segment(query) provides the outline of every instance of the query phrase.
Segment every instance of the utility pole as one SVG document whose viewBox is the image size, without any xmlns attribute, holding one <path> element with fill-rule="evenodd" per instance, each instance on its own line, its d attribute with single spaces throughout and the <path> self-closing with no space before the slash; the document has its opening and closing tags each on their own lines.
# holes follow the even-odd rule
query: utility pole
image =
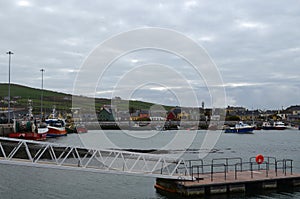
<svg viewBox="0 0 300 199">
<path fill-rule="evenodd" d="M 39 70 L 42 72 L 42 76 L 41 91 L 41 111 L 40 109 L 41 115 L 41 121 L 43 117 L 43 73 L 46 71 L 43 69 Z"/>
<path fill-rule="evenodd" d="M 14 53 L 10 51 L 9 51 L 5 53 L 9 55 L 9 76 L 8 91 L 8 123 L 10 123 L 10 71 L 11 59 L 11 55 L 15 54 Z"/>
</svg>

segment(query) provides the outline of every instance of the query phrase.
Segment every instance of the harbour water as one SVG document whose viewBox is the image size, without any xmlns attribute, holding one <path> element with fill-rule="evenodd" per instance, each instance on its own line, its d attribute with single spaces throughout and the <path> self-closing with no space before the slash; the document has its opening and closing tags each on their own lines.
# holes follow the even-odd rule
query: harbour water
<svg viewBox="0 0 300 199">
<path fill-rule="evenodd" d="M 155 182 L 154 178 L 135 176 L 111 174 L 93 173 L 81 171 L 77 171 L 53 169 L 28 167 L 0 164 L 0 198 L 7 199 L 28 198 L 32 199 L 43 198 L 64 198 L 69 199 L 83 198 L 87 199 L 92 198 L 130 198 L 165 199 L 174 197 L 157 193 L 153 186 Z M 281 131 L 254 131 L 254 134 L 222 134 L 217 143 L 204 159 L 206 162 L 213 158 L 226 157 L 241 157 L 245 160 L 259 153 L 268 156 L 274 156 L 280 159 L 288 158 L 294 160 L 294 172 L 300 173 L 300 157 L 299 155 L 300 147 L 299 143 L 300 131 L 287 130 Z M 120 131 L 105 131 L 105 135 L 119 147 L 126 149 L 138 149 L 142 150 L 159 149 L 171 140 L 178 134 L 182 135 L 195 134 L 194 140 L 190 147 L 187 151 L 185 157 L 193 159 L 198 156 L 199 149 L 203 141 L 206 131 L 164 131 L 158 133 L 154 131 L 144 132 L 134 132 L 137 136 L 131 133 L 130 135 Z M 266 198 L 286 199 L 287 198 L 300 198 L 300 190 L 296 190 L 289 192 L 273 192 L 262 195 L 248 196 L 222 196 L 222 198 L 245 198 L 249 199 Z M 77 145 L 83 145 L 77 134 L 72 134 L 56 139 L 51 139 L 48 141 Z M 173 154 L 182 153 L 182 148 L 170 147 L 166 147 L 160 153 Z M 83 136 L 94 136 L 99 131 L 91 131 Z M 99 140 L 100 145 L 102 140 Z M 221 199 L 221 196 L 216 197 Z"/>
</svg>

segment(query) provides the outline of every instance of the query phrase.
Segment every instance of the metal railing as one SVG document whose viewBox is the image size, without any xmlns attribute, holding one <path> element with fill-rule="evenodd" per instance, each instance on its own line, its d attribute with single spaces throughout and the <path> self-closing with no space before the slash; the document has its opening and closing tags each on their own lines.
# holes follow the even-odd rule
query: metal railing
<svg viewBox="0 0 300 199">
<path fill-rule="evenodd" d="M 145 153 L 138 153 L 119 150 L 110 150 L 102 149 L 71 146 L 46 142 L 39 142 L 35 141 L 6 138 L 0 137 L 0 163 L 7 164 L 13 164 L 30 166 L 41 167 L 54 168 L 79 170 L 97 172 L 127 174 L 148 176 L 161 178 L 176 179 L 181 176 L 186 179 L 190 179 L 189 175 L 188 165 L 185 160 L 162 155 Z"/>
<path fill-rule="evenodd" d="M 280 160 L 276 161 L 275 170 L 276 176 L 278 176 L 278 169 L 282 169 L 282 172 L 286 177 L 287 173 L 287 169 L 291 170 L 290 171 L 290 175 L 293 175 L 293 160 L 291 159 L 282 159 L 284 160 Z M 280 164 L 282 165 L 280 168 Z"/>
<path fill-rule="evenodd" d="M 243 162 L 242 158 L 238 157 L 230 158 L 222 158 L 212 159 L 210 164 L 206 164 L 202 161 L 196 160 L 190 160 L 188 164 L 188 170 L 190 174 L 192 179 L 200 181 L 201 180 L 208 175 L 213 182 L 215 174 L 222 173 L 224 174 L 224 180 L 227 180 L 229 170 L 234 172 L 234 179 L 237 180 L 238 178 L 238 173 L 241 172 L 250 171 L 250 177 L 253 178 L 255 171 L 264 171 L 267 178 L 269 175 L 270 171 L 275 171 L 276 176 L 278 175 L 278 171 L 282 170 L 283 175 L 287 175 L 288 170 L 290 175 L 293 175 L 293 160 L 289 159 L 277 160 L 275 157 L 267 156 L 266 155 L 264 163 L 259 164 L 255 161 L 255 157 L 250 157 L 248 162 Z M 195 161 L 198 164 L 194 164 Z"/>
<path fill-rule="evenodd" d="M 235 168 L 234 172 L 235 178 L 237 181 L 238 172 L 241 172 L 250 171 L 250 175 L 252 179 L 253 177 L 253 173 L 254 171 L 258 171 L 262 170 L 266 171 L 266 177 L 268 177 L 269 173 L 269 167 L 270 169 L 269 165 L 271 165 L 267 162 L 264 162 L 260 164 L 258 164 L 255 162 L 244 162 L 240 164 L 240 163 L 235 164 Z M 243 169 L 243 164 L 245 168 L 245 165 L 248 165 L 247 169 Z M 262 166 L 265 165 L 265 168 L 260 167 Z M 240 169 L 238 169 L 238 166 L 240 166 Z"/>
</svg>

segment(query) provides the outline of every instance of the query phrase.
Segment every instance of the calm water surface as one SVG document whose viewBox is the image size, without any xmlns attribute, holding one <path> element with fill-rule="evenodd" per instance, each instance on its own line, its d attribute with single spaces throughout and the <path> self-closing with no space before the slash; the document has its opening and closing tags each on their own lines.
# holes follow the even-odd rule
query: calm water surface
<svg viewBox="0 0 300 199">
<path fill-rule="evenodd" d="M 28 198 L 32 199 L 49 198 L 57 198 L 76 199 L 82 198 L 86 199 L 103 198 L 110 198 L 114 199 L 123 198 L 135 198 L 160 199 L 175 198 L 172 196 L 167 196 L 157 193 L 154 188 L 155 179 L 147 177 L 95 173 L 65 170 L 40 168 L 6 165 L 0 164 L 0 198 L 7 199 Z M 245 161 L 250 157 L 255 155 L 261 153 L 267 156 L 275 156 L 279 159 L 290 158 L 294 160 L 294 171 L 300 173 L 300 157 L 299 153 L 300 149 L 300 131 L 284 130 L 286 131 L 257 131 L 253 134 L 242 135 L 228 134 L 222 134 L 214 148 L 204 160 L 208 161 L 213 158 L 224 157 L 243 157 Z M 177 131 L 168 131 L 158 134 L 154 132 L 148 132 L 154 135 L 150 138 L 141 138 L 141 135 L 147 135 L 147 132 L 135 132 L 140 135 L 136 137 L 123 135 L 120 131 L 107 131 L 106 133 L 113 142 L 121 148 L 148 149 L 158 149 L 170 141 L 176 133 L 185 134 L 194 132 L 196 136 L 193 143 L 185 156 L 191 158 L 197 157 L 197 150 L 201 145 L 206 131 Z M 232 196 L 224 198 L 240 198 L 255 199 L 260 198 L 293 199 L 300 198 L 300 189 L 293 192 L 273 193 L 255 196 Z M 66 144 L 82 145 L 81 141 L 75 133 L 63 138 L 48 140 L 51 142 L 68 143 Z M 174 147 L 163 151 L 169 154 L 182 152 Z M 92 136 L 98 131 L 92 131 L 84 136 Z"/>
</svg>

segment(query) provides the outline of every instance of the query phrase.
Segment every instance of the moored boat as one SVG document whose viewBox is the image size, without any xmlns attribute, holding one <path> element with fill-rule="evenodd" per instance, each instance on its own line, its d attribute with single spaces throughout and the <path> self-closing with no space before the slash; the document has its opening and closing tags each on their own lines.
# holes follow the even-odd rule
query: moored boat
<svg viewBox="0 0 300 199">
<path fill-rule="evenodd" d="M 229 127 L 225 128 L 225 133 L 235 133 L 242 134 L 253 133 L 254 128 L 255 127 L 247 124 L 245 124 L 241 121 L 233 127 Z"/>
<path fill-rule="evenodd" d="M 67 132 L 65 128 L 65 123 L 64 119 L 62 119 L 58 117 L 56 117 L 56 112 L 55 107 L 53 107 L 53 111 L 49 118 L 45 120 L 48 126 L 47 126 L 49 130 L 48 129 L 47 137 L 55 137 L 66 136 L 67 134 Z"/>
<path fill-rule="evenodd" d="M 279 121 L 278 121 L 274 123 L 274 129 L 277 130 L 285 130 L 286 128 L 285 124 L 283 122 Z"/>
<path fill-rule="evenodd" d="M 14 132 L 8 134 L 8 137 L 13 138 L 22 139 L 33 140 L 37 140 L 42 141 L 40 140 L 45 140 L 47 135 L 48 129 L 49 128 L 39 128 L 37 125 L 36 120 L 32 121 L 34 120 L 15 120 L 14 125 Z"/>
<path fill-rule="evenodd" d="M 49 128 L 47 135 L 47 137 L 58 137 L 67 135 L 67 132 L 65 128 L 65 124 L 63 120 L 61 119 L 46 119 L 46 123 L 48 124 L 48 130 Z"/>
<path fill-rule="evenodd" d="M 270 122 L 263 122 L 262 127 L 263 130 L 285 130 L 287 128 L 284 123 L 280 121 L 277 121 L 273 123 L 273 125 L 270 124 Z"/>
<path fill-rule="evenodd" d="M 88 131 L 88 130 L 85 125 L 81 124 L 79 124 L 75 126 L 76 132 L 77 133 L 87 133 Z"/>
<path fill-rule="evenodd" d="M 22 119 L 14 119 L 14 130 L 13 132 L 8 134 L 8 137 L 13 138 L 21 139 L 34 140 L 45 140 L 47 135 L 48 129 L 46 125 L 42 126 L 42 123 L 34 119 L 32 112 L 33 108 L 32 107 L 32 101 L 28 99 L 28 114 Z"/>
<path fill-rule="evenodd" d="M 80 112 L 80 108 L 71 108 L 71 112 L 73 113 L 67 115 L 65 128 L 66 128 L 67 133 L 87 133 L 88 131 L 87 127 L 85 125 L 82 121 L 81 115 Z"/>
<path fill-rule="evenodd" d="M 263 130 L 274 130 L 273 125 L 270 124 L 270 122 L 263 122 L 262 127 Z"/>
<path fill-rule="evenodd" d="M 73 124 L 66 126 L 65 128 L 68 134 L 69 133 L 87 133 L 88 131 L 88 130 L 85 126 L 84 124 L 74 124 L 73 122 Z"/>
</svg>

